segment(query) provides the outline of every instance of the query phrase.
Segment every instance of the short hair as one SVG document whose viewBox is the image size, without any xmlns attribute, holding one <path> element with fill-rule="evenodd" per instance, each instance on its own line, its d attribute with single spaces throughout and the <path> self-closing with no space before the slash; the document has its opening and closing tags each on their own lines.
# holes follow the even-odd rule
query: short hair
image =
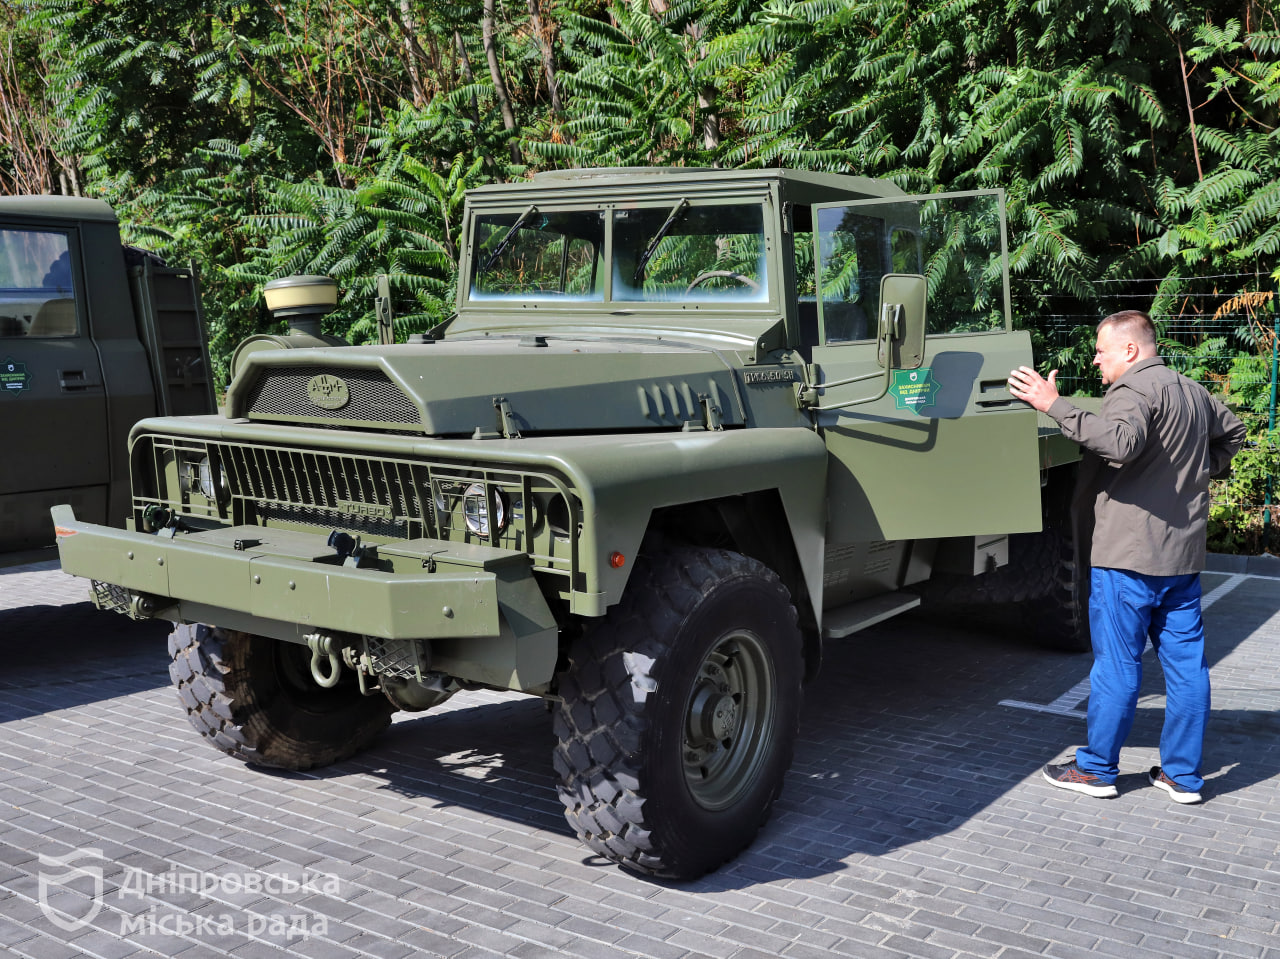
<svg viewBox="0 0 1280 959">
<path fill-rule="evenodd" d="M 1101 331 L 1104 327 L 1113 327 L 1116 332 L 1128 337 L 1141 347 L 1147 347 L 1154 351 L 1158 347 L 1154 323 L 1146 313 L 1136 310 L 1125 310 L 1107 316 L 1098 325 L 1097 330 Z"/>
</svg>

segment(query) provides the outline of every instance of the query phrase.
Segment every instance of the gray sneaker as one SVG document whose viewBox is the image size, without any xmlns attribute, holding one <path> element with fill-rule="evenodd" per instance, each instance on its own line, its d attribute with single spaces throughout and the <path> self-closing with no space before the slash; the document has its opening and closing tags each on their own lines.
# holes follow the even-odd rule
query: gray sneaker
<svg viewBox="0 0 1280 959">
<path fill-rule="evenodd" d="M 1166 775 L 1160 766 L 1153 766 L 1148 773 L 1151 784 L 1165 790 L 1175 802 L 1182 804 L 1194 804 L 1202 801 L 1201 793 L 1189 790 L 1178 784 Z"/>
<path fill-rule="evenodd" d="M 1080 769 L 1074 760 L 1063 764 L 1048 764 L 1042 768 L 1042 775 L 1050 784 L 1086 795 L 1099 798 L 1111 798 L 1119 795 L 1116 786 L 1101 779 L 1097 776 Z"/>
</svg>

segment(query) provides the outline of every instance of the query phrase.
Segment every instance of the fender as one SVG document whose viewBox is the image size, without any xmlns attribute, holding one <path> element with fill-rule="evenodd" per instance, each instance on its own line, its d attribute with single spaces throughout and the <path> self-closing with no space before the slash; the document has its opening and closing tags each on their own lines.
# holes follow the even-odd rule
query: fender
<svg viewBox="0 0 1280 959">
<path fill-rule="evenodd" d="M 662 508 L 764 490 L 778 490 L 809 595 L 820 609 L 826 517 L 827 450 L 815 432 L 791 428 L 745 430 L 583 437 L 532 438 L 511 444 L 542 462 L 557 464 L 583 498 L 583 539 L 580 546 L 586 580 L 584 595 L 575 594 L 574 613 L 599 616 L 620 600 L 652 512 Z M 613 568 L 608 557 L 620 553 L 625 565 Z"/>
<path fill-rule="evenodd" d="M 653 510 L 745 493 L 778 490 L 809 595 L 820 610 L 826 518 L 827 451 L 821 437 L 809 429 L 777 428 L 468 440 L 424 438 L 277 426 L 207 416 L 147 419 L 136 424 L 130 439 L 136 455 L 144 447 L 138 442 L 151 434 L 355 453 L 552 470 L 560 475 L 582 500 L 582 531 L 578 549 L 581 576 L 571 592 L 571 612 L 596 618 L 620 600 Z M 609 562 L 615 552 L 624 559 L 619 568 Z"/>
</svg>

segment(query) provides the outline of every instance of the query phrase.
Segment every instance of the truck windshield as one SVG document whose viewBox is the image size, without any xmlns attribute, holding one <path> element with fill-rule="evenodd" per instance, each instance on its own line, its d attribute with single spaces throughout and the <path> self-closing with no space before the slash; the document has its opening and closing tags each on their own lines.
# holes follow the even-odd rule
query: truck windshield
<svg viewBox="0 0 1280 959">
<path fill-rule="evenodd" d="M 603 249 L 604 215 L 601 211 L 540 211 L 533 207 L 531 211 L 483 215 L 477 218 L 472 261 L 475 267 L 468 298 L 474 300 L 572 299 L 582 301 L 600 301 L 603 295 L 602 280 L 598 266 Z"/>
<path fill-rule="evenodd" d="M 661 206 L 618 210 L 614 213 L 612 247 L 613 300 L 668 302 L 746 301 L 759 302 L 768 300 L 763 207 L 757 203 Z"/>
<path fill-rule="evenodd" d="M 535 301 L 595 303 L 605 300 L 660 304 L 768 303 L 769 297 L 764 205 L 757 201 L 706 203 L 683 199 L 621 209 L 547 210 L 536 205 L 475 216 L 471 245 L 471 274 L 466 298 L 472 302 L 522 302 Z"/>
</svg>

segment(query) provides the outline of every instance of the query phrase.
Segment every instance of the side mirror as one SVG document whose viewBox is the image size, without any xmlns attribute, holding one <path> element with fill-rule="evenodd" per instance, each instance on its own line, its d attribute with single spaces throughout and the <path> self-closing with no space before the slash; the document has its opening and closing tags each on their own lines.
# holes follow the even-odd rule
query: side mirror
<svg viewBox="0 0 1280 959">
<path fill-rule="evenodd" d="M 881 279 L 880 300 L 878 364 L 884 369 L 917 369 L 923 364 L 926 320 L 927 280 L 921 274 L 887 274 Z"/>
<path fill-rule="evenodd" d="M 892 383 L 894 369 L 918 369 L 923 364 L 926 320 L 927 280 L 922 274 L 888 274 L 882 277 L 880 291 L 880 309 L 876 331 L 878 364 L 881 370 L 836 381 L 798 385 L 797 401 L 800 408 L 816 412 L 828 412 L 877 401 L 886 395 Z M 820 405 L 820 391 L 878 378 L 881 382 L 879 391 L 873 395 L 827 405 Z"/>
</svg>

